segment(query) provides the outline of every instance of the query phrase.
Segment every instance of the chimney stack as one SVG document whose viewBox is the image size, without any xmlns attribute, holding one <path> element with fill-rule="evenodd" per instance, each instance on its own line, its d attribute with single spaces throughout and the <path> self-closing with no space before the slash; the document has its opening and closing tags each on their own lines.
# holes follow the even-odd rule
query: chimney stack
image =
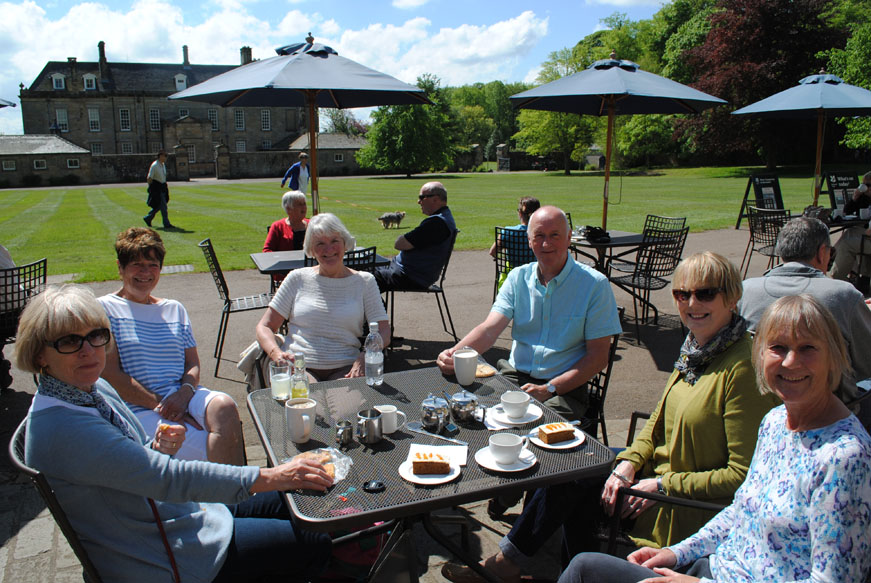
<svg viewBox="0 0 871 583">
<path fill-rule="evenodd" d="M 188 52 L 188 47 L 187 45 L 183 45 L 183 64 L 184 66 L 188 66 L 190 65 Z"/>
<path fill-rule="evenodd" d="M 252 51 L 251 47 L 244 46 L 240 48 L 241 60 L 241 65 L 245 65 L 252 62 Z"/>
<path fill-rule="evenodd" d="M 78 78 L 77 69 L 77 57 L 68 57 L 68 62 L 70 73 L 70 78 L 67 84 L 67 89 L 71 91 L 74 90 L 77 85 Z"/>
<path fill-rule="evenodd" d="M 99 71 L 101 80 L 109 80 L 109 75 L 107 62 L 105 50 L 105 42 L 101 40 L 98 44 L 99 62 Z"/>
</svg>

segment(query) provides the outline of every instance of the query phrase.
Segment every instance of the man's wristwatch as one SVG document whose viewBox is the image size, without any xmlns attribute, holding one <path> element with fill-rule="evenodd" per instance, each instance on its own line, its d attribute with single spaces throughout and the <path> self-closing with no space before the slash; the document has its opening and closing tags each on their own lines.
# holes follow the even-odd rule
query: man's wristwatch
<svg viewBox="0 0 871 583">
<path fill-rule="evenodd" d="M 555 385 L 551 382 L 547 382 L 545 386 L 548 392 L 552 395 L 556 395 L 556 389 Z"/>
<path fill-rule="evenodd" d="M 662 477 L 657 477 L 656 480 L 658 492 L 660 494 L 665 495 L 667 494 L 662 481 Z"/>
</svg>

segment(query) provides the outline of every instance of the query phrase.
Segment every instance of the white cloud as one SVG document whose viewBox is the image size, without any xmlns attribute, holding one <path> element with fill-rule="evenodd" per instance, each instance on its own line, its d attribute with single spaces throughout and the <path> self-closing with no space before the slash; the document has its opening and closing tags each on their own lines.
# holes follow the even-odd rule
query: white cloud
<svg viewBox="0 0 871 583">
<path fill-rule="evenodd" d="M 424 5 L 430 0 L 393 0 L 392 4 L 395 8 L 404 9 L 411 9 L 419 7 Z"/>
<path fill-rule="evenodd" d="M 542 69 L 541 64 L 529 70 L 523 79 L 524 83 L 532 84 L 536 84 L 538 83 L 537 79 Z"/>
<path fill-rule="evenodd" d="M 72 56 L 82 61 L 97 61 L 97 42 L 105 41 L 108 60 L 118 62 L 182 62 L 182 45 L 188 45 L 191 62 L 201 64 L 238 64 L 240 46 L 251 46 L 254 58 L 262 59 L 274 56 L 274 47 L 302 40 L 310 30 L 318 41 L 334 47 L 341 55 L 410 83 L 425 72 L 438 76 L 444 86 L 519 77 L 514 68 L 548 33 L 548 20 L 529 11 L 492 24 L 468 25 L 432 30 L 432 21 L 423 17 L 411 18 L 397 25 L 376 23 L 357 29 L 342 28 L 340 17 L 325 18 L 321 13 L 293 9 L 261 18 L 252 14 L 256 0 L 223 0 L 210 4 L 206 15 L 197 15 L 196 25 L 185 21 L 185 11 L 171 0 L 136 0 L 132 5 L 115 8 L 95 1 L 76 4 L 66 12 L 51 18 L 35 0 L 21 0 L 17 3 L 0 1 L 0 63 L 0 98 L 17 101 L 19 82 L 29 87 L 48 61 L 63 61 Z M 0 133 L 21 133 L 21 107 L 0 109 Z"/>
</svg>

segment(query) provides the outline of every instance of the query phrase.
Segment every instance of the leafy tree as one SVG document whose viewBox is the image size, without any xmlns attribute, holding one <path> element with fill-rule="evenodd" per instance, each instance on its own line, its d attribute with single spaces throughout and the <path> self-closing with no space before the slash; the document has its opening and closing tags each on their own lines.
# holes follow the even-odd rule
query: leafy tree
<svg viewBox="0 0 871 583">
<path fill-rule="evenodd" d="M 831 49 L 828 53 L 828 71 L 841 77 L 848 83 L 871 89 L 871 24 L 863 20 L 852 27 L 852 35 L 847 41 L 844 49 Z M 867 117 L 849 118 L 838 121 L 847 128 L 843 142 L 848 148 L 859 149 L 866 149 L 871 148 L 871 118 Z"/>
<path fill-rule="evenodd" d="M 342 133 L 351 136 L 365 136 L 368 130 L 368 125 L 359 120 L 348 110 L 332 108 L 323 108 L 319 111 L 326 115 L 328 121 L 326 131 L 329 133 Z"/>
<path fill-rule="evenodd" d="M 546 156 L 560 151 L 563 156 L 564 174 L 570 174 L 571 160 L 581 161 L 592 139 L 595 128 L 595 117 L 545 111 L 521 110 L 519 117 L 520 130 L 513 136 L 517 141 L 518 146 L 530 154 Z"/>
<path fill-rule="evenodd" d="M 490 138 L 495 128 L 493 120 L 486 116 L 484 108 L 478 105 L 473 105 L 469 106 L 464 106 L 456 113 L 459 124 L 459 134 L 456 142 L 463 145 L 479 144 L 483 147 Z"/>
<path fill-rule="evenodd" d="M 684 52 L 697 80 L 696 88 L 727 100 L 732 106 L 741 107 L 794 85 L 801 77 L 817 71 L 824 62 L 817 52 L 832 45 L 839 46 L 845 41 L 844 31 L 831 26 L 823 15 L 831 9 L 834 0 L 720 0 L 709 19 L 711 28 L 702 44 Z M 759 123 L 730 116 L 726 108 L 721 107 L 704 114 L 681 121 L 682 131 L 699 150 L 724 162 L 730 155 L 750 159 L 760 151 L 765 155 L 769 166 L 773 166 L 778 149 L 789 151 L 796 148 L 795 143 L 803 143 L 796 124 L 781 124 L 777 131 L 759 132 Z"/>
<path fill-rule="evenodd" d="M 671 122 L 672 117 L 664 115 L 636 115 L 630 117 L 617 133 L 616 146 L 617 151 L 627 160 L 629 166 L 634 166 L 636 160 L 644 160 L 644 164 L 649 167 L 652 157 L 677 153 L 677 144 L 673 139 L 674 129 Z"/>
<path fill-rule="evenodd" d="M 435 104 L 379 107 L 372 115 L 373 123 L 367 135 L 368 143 L 356 155 L 358 163 L 363 167 L 385 171 L 403 173 L 407 175 L 433 169 L 441 169 L 450 164 L 452 151 L 449 136 L 449 118 L 445 111 L 450 110 L 439 87 L 439 81 L 435 76 L 425 75 L 418 78 L 417 84 Z"/>
</svg>

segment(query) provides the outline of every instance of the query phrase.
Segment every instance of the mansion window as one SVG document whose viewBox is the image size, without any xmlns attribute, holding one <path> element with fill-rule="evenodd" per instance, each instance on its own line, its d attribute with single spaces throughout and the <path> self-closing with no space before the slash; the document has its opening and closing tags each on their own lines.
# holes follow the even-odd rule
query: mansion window
<svg viewBox="0 0 871 583">
<path fill-rule="evenodd" d="M 234 111 L 235 131 L 245 131 L 245 123 L 244 110 L 237 107 Z"/>
<path fill-rule="evenodd" d="M 335 154 L 334 155 L 334 162 L 339 163 L 340 163 L 344 162 L 344 158 L 343 154 L 339 153 Z"/>
<path fill-rule="evenodd" d="M 61 90 L 65 89 L 65 79 L 63 75 L 59 74 L 54 74 L 51 76 L 52 80 L 52 85 L 53 89 L 57 90 Z"/>
<path fill-rule="evenodd" d="M 133 146 L 132 142 L 121 142 L 121 153 L 124 154 L 133 154 Z"/>
<path fill-rule="evenodd" d="M 188 155 L 188 162 L 192 164 L 196 162 L 196 148 L 194 144 L 186 144 L 185 147 L 187 151 Z"/>
<path fill-rule="evenodd" d="M 244 140 L 237 140 L 236 143 L 236 152 L 246 152 L 246 141 Z"/>
<path fill-rule="evenodd" d="M 217 109 L 208 109 L 207 115 L 209 120 L 211 124 L 212 131 L 219 131 L 218 118 L 218 114 Z"/>
<path fill-rule="evenodd" d="M 68 113 L 66 109 L 56 109 L 56 121 L 57 129 L 62 132 L 69 132 Z"/>
<path fill-rule="evenodd" d="M 91 74 L 83 76 L 83 83 L 85 91 L 92 91 L 96 90 L 96 77 Z"/>
<path fill-rule="evenodd" d="M 79 159 L 74 158 L 72 159 L 67 159 L 66 161 L 68 170 L 69 169 L 76 169 L 80 168 L 80 166 Z"/>
<path fill-rule="evenodd" d="M 103 144 L 100 142 L 95 142 L 90 144 L 90 149 L 92 154 L 95 155 L 102 155 L 103 153 Z"/>
<path fill-rule="evenodd" d="M 14 160 L 3 160 L 2 163 L 2 170 L 5 171 L 15 171 L 16 169 L 16 161 Z"/>
<path fill-rule="evenodd" d="M 129 108 L 119 108 L 119 121 L 120 131 L 128 132 L 131 131 L 131 113 Z"/>
<path fill-rule="evenodd" d="M 100 118 L 99 109 L 95 108 L 88 108 L 89 131 L 94 132 L 98 132 L 101 130 L 100 123 Z"/>
<path fill-rule="evenodd" d="M 271 112 L 267 109 L 263 109 L 261 112 L 261 131 L 271 131 Z"/>
<path fill-rule="evenodd" d="M 272 146 L 272 141 L 269 139 L 263 139 L 261 143 L 261 150 L 271 150 Z"/>
<path fill-rule="evenodd" d="M 33 162 L 33 166 L 34 170 L 43 170 L 47 169 L 47 165 L 46 160 L 42 159 L 35 159 Z"/>
<path fill-rule="evenodd" d="M 190 113 L 188 108 L 179 108 L 179 118 L 181 118 L 189 116 L 189 112 Z"/>
<path fill-rule="evenodd" d="M 154 107 L 149 109 L 149 127 L 150 131 L 160 131 L 160 112 L 159 108 Z"/>
<path fill-rule="evenodd" d="M 182 74 L 175 75 L 175 81 L 176 91 L 180 91 L 187 88 L 187 80 L 186 76 Z"/>
</svg>

